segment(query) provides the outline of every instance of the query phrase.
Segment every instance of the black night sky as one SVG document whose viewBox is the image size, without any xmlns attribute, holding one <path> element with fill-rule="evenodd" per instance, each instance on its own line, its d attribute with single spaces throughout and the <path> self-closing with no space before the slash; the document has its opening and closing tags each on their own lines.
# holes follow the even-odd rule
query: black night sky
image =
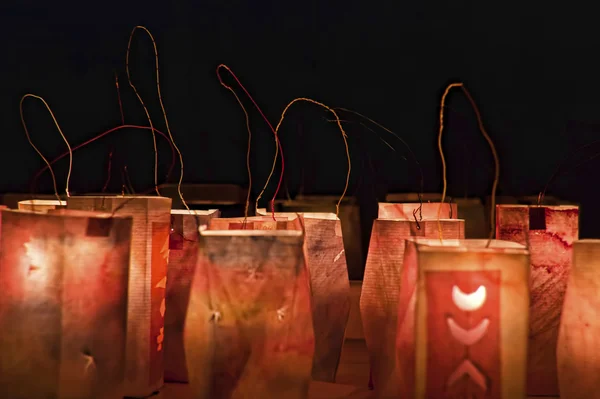
<svg viewBox="0 0 600 399">
<path fill-rule="evenodd" d="M 184 181 L 247 184 L 246 161 L 247 136 L 244 115 L 232 94 L 220 85 L 215 72 L 217 65 L 224 62 L 236 73 L 274 125 L 286 104 L 296 97 L 309 97 L 333 107 L 351 108 L 389 127 L 409 144 L 424 169 L 425 192 L 441 192 L 441 167 L 436 146 L 440 97 L 446 84 L 462 80 L 477 101 L 485 124 L 498 149 L 501 165 L 500 195 L 537 195 L 565 157 L 564 172 L 547 191 L 552 195 L 581 204 L 581 237 L 600 236 L 596 178 L 600 158 L 574 167 L 600 150 L 600 144 L 574 154 L 576 148 L 600 139 L 600 62 L 596 12 L 582 7 L 549 2 L 543 8 L 533 2 L 437 1 L 243 1 L 235 0 L 111 1 L 2 1 L 0 5 L 0 31 L 2 55 L 0 82 L 0 132 L 0 192 L 28 192 L 32 176 L 44 163 L 27 142 L 19 116 L 19 100 L 26 92 L 40 95 L 49 103 L 72 146 L 122 123 L 114 75 L 119 77 L 125 124 L 148 125 L 144 112 L 126 81 L 125 58 L 129 34 L 135 25 L 145 25 L 155 36 L 160 60 L 161 89 L 172 132 L 185 160 Z M 293 106 L 280 131 L 286 162 L 286 188 L 293 195 L 303 183 L 304 193 L 341 193 L 345 180 L 346 160 L 341 136 L 325 111 L 308 103 Z M 418 170 L 400 141 L 371 125 L 346 122 L 354 171 L 349 194 L 376 199 L 387 192 L 419 190 Z M 75 153 L 70 191 L 74 193 L 99 192 L 107 179 L 108 154 L 114 152 L 109 192 L 121 192 L 121 171 L 126 164 L 135 189 L 139 192 L 153 188 L 153 147 L 149 130 L 119 130 Z M 449 195 L 485 197 L 491 190 L 494 163 L 487 144 L 479 132 L 475 115 L 459 89 L 449 95 L 444 143 L 448 165 Z M 152 42 L 139 30 L 132 43 L 131 75 L 158 129 L 166 132 L 156 92 Z M 253 137 L 252 150 L 253 191 L 256 195 L 266 180 L 275 148 L 272 133 L 232 78 L 224 73 L 225 81 L 235 87 L 250 114 Z M 42 104 L 29 98 L 23 108 L 32 139 L 50 160 L 67 149 Z M 161 182 L 170 162 L 170 149 L 164 140 L 159 139 Z M 63 193 L 68 162 L 66 158 L 55 169 Z M 53 191 L 49 174 L 44 174 L 36 189 L 41 192 Z M 349 114 L 341 114 L 345 120 L 359 120 Z M 392 152 L 379 137 L 396 148 Z M 169 180 L 177 182 L 177 172 Z"/>
</svg>

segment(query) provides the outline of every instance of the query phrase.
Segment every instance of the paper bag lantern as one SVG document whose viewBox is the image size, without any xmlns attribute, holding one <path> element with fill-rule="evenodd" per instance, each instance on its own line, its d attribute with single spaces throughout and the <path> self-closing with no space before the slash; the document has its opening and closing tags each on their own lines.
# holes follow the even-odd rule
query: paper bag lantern
<svg viewBox="0 0 600 399">
<path fill-rule="evenodd" d="M 361 280 L 363 275 L 366 247 L 363 251 L 363 242 L 361 234 L 361 218 L 359 206 L 355 197 L 344 197 L 339 208 L 339 217 L 341 221 L 345 254 L 350 279 Z M 288 201 L 281 203 L 279 207 L 281 211 L 286 212 L 315 213 L 328 213 L 335 212 L 339 197 L 333 196 L 304 196 L 298 195 L 294 201 Z"/>
<path fill-rule="evenodd" d="M 572 260 L 572 244 L 578 237 L 578 206 L 555 206 L 497 205 L 497 238 L 517 242 L 528 247 L 531 256 L 530 299 L 530 320 L 527 394 L 532 395 L 540 395 L 555 396 L 559 394 L 556 367 L 556 350 L 561 312 Z"/>
<path fill-rule="evenodd" d="M 364 334 L 368 349 L 375 393 L 378 398 L 398 397 L 398 388 L 395 348 L 399 296 L 403 289 L 400 278 L 402 271 L 404 256 L 404 240 L 413 237 L 439 237 L 438 220 L 424 220 L 420 222 L 408 219 L 375 219 L 373 226 L 370 245 L 360 299 L 360 308 Z M 444 219 L 440 221 L 444 237 L 450 239 L 464 238 L 464 221 L 459 219 Z"/>
<path fill-rule="evenodd" d="M 513 242 L 492 240 L 487 248 L 488 240 L 459 240 L 415 239 L 406 241 L 406 253 L 402 279 L 402 291 L 398 307 L 398 331 L 396 344 L 399 368 L 400 397 L 420 399 L 431 398 L 441 399 L 460 398 L 525 399 L 528 322 L 528 291 L 529 257 L 525 247 Z"/>
<path fill-rule="evenodd" d="M 191 283 L 197 260 L 199 230 L 200 226 L 207 225 L 211 218 L 220 216 L 218 210 L 199 211 L 195 210 L 171 210 L 171 223 L 169 243 L 169 258 L 166 287 L 166 299 L 164 350 L 164 378 L 166 382 L 188 382 L 183 339 L 183 331 L 189 298 Z"/>
<path fill-rule="evenodd" d="M 573 242 L 573 261 L 563 306 L 557 350 L 558 378 L 561 398 L 568 399 L 600 399 L 600 392 L 598 388 L 598 376 L 600 372 L 600 298 L 598 294 L 600 290 L 600 240 L 585 239 Z"/>
<path fill-rule="evenodd" d="M 378 219 L 416 219 L 437 219 L 438 209 L 440 204 L 436 202 L 423 203 L 420 211 L 418 210 L 420 203 L 404 202 L 406 203 L 379 203 L 378 214 Z M 440 217 L 446 219 L 458 219 L 458 211 L 456 203 L 449 203 L 443 202 Z"/>
<path fill-rule="evenodd" d="M 315 334 L 315 349 L 312 378 L 319 381 L 334 382 L 341 356 L 344 339 L 345 331 L 350 311 L 350 283 L 348 278 L 342 234 L 341 221 L 332 213 L 275 213 L 276 220 L 300 217 L 304 228 L 305 237 L 304 252 L 309 271 L 311 286 L 312 315 Z M 257 208 L 257 214 L 266 215 L 266 210 Z"/>
<path fill-rule="evenodd" d="M 164 373 L 164 319 L 166 307 L 165 298 L 169 242 L 171 199 L 162 197 L 138 196 L 73 196 L 67 200 L 67 209 L 90 210 L 112 212 L 116 210 L 115 214 L 133 216 L 128 298 L 127 358 L 126 363 L 125 396 L 138 398 L 148 396 L 155 392 L 163 385 Z"/>
<path fill-rule="evenodd" d="M 0 393 L 1 398 L 20 399 L 48 398 L 71 399 L 120 398 L 124 396 L 124 388 L 128 274 L 128 270 L 132 221 L 130 217 L 83 213 L 45 214 L 7 210 L 1 210 L 2 234 L 0 240 L 0 284 L 3 292 L 0 298 L 0 323 L 2 330 L 0 337 Z"/>
<path fill-rule="evenodd" d="M 307 397 L 314 352 L 314 336 L 311 313 L 309 278 L 303 251 L 303 235 L 301 230 L 212 230 L 217 219 L 213 219 L 208 230 L 201 231 L 199 257 L 192 285 L 184 333 L 187 364 L 191 391 L 195 399 L 265 398 L 303 399 Z"/>
<path fill-rule="evenodd" d="M 52 210 L 66 207 L 66 201 L 52 200 L 48 200 L 35 199 L 31 200 L 24 200 L 18 202 L 18 209 L 27 211 L 40 212 L 44 213 Z"/>
</svg>

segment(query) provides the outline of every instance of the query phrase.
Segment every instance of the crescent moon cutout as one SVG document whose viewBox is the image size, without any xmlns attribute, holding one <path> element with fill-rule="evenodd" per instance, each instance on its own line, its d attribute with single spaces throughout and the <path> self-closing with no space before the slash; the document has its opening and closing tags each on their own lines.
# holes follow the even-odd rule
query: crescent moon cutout
<svg viewBox="0 0 600 399">
<path fill-rule="evenodd" d="M 457 324 L 453 318 L 448 318 L 447 323 L 450 330 L 452 336 L 458 341 L 466 346 L 470 346 L 474 344 L 480 340 L 487 333 L 488 327 L 490 323 L 489 319 L 485 318 L 475 327 L 469 330 L 464 329 Z"/>
<path fill-rule="evenodd" d="M 464 311 L 473 311 L 479 309 L 485 303 L 486 297 L 486 289 L 484 285 L 479 286 L 477 290 L 469 294 L 465 294 L 458 286 L 454 285 L 452 289 L 452 298 L 455 305 L 460 309 Z"/>
</svg>

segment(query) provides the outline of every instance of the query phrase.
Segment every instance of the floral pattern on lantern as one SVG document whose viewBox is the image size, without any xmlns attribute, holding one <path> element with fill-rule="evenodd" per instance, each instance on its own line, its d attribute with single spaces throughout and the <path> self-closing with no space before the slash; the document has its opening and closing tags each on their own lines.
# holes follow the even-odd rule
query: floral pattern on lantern
<svg viewBox="0 0 600 399">
<path fill-rule="evenodd" d="M 133 228 L 131 244 L 131 254 L 129 275 L 127 352 L 125 388 L 125 397 L 145 397 L 151 395 L 162 387 L 164 382 L 164 351 L 160 341 L 164 332 L 164 319 L 161 310 L 166 291 L 162 286 L 161 280 L 167 276 L 167 266 L 170 225 L 171 199 L 164 197 L 140 196 L 70 196 L 67 201 L 67 209 L 73 209 L 111 212 L 117 215 L 133 216 Z"/>
<path fill-rule="evenodd" d="M 404 283 L 401 279 L 403 269 L 405 240 L 414 237 L 439 237 L 438 220 L 423 220 L 419 222 L 408 219 L 376 219 L 373 225 L 360 301 L 360 309 L 364 332 L 369 354 L 374 388 L 377 397 L 397 397 L 399 385 L 395 350 L 399 300 L 404 290 Z M 464 220 L 456 219 L 442 219 L 440 222 L 444 237 L 451 239 L 464 238 Z"/>
<path fill-rule="evenodd" d="M 124 396 L 128 275 L 132 219 L 126 216 L 83 212 L 62 211 L 48 214 L 8 210 L 1 210 L 2 233 L 0 240 L 0 281 L 3 291 L 0 301 L 0 323 L 2 330 L 0 337 L 0 391 L 3 398 L 43 398 L 72 399 L 119 398 Z"/>
<path fill-rule="evenodd" d="M 200 252 L 192 285 L 184 335 L 190 387 L 195 399 L 252 398 L 270 398 L 303 399 L 307 397 L 315 346 L 311 310 L 309 277 L 303 252 L 304 237 L 301 230 L 213 230 L 215 225 L 222 225 L 223 220 L 212 219 L 207 230 L 200 231 Z"/>
<path fill-rule="evenodd" d="M 527 394 L 532 395 L 558 396 L 558 380 L 556 368 L 556 350 L 560 320 L 567 283 L 572 261 L 572 243 L 578 239 L 578 220 L 579 210 L 577 206 L 554 206 L 498 205 L 496 235 L 498 239 L 513 241 L 527 246 L 531 255 L 530 298 L 530 320 Z"/>
<path fill-rule="evenodd" d="M 400 301 L 396 347 L 398 359 L 401 397 L 447 399 L 477 397 L 495 399 L 525 398 L 528 318 L 528 279 L 529 257 L 525 247 L 512 242 L 492 240 L 486 249 L 488 240 L 447 240 L 414 238 L 407 240 Z"/>
<path fill-rule="evenodd" d="M 164 314 L 165 324 L 164 330 L 165 382 L 188 382 L 187 370 L 183 338 L 183 334 L 189 299 L 192 280 L 194 273 L 198 256 L 199 234 L 199 228 L 208 224 L 210 219 L 219 216 L 219 210 L 202 211 L 198 210 L 171 210 L 171 227 L 169 241 L 169 254 L 168 273 L 166 279 L 161 280 L 161 284 L 166 286 L 165 306 L 167 310 Z M 161 305 L 161 314 L 163 309 Z"/>
</svg>

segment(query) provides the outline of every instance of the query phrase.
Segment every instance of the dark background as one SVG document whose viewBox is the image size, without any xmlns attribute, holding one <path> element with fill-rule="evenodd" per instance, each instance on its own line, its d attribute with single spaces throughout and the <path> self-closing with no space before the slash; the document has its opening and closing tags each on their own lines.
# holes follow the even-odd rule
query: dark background
<svg viewBox="0 0 600 399">
<path fill-rule="evenodd" d="M 487 130 L 496 144 L 501 164 L 500 195 L 537 195 L 561 161 L 581 145 L 592 142 L 600 135 L 599 105 L 600 37 L 594 10 L 546 3 L 543 9 L 527 2 L 439 1 L 224 1 L 63 1 L 5 0 L 0 3 L 1 70 L 0 79 L 0 134 L 0 192 L 28 192 L 31 178 L 44 163 L 27 142 L 19 117 L 19 98 L 28 91 L 46 98 L 72 146 L 121 123 L 114 73 L 118 74 L 126 123 L 149 125 L 126 79 L 125 56 L 129 34 L 135 25 L 146 25 L 155 36 L 159 52 L 162 94 L 172 131 L 183 154 L 186 167 L 184 181 L 247 184 L 246 161 L 247 132 L 243 113 L 231 93 L 220 86 L 214 70 L 219 63 L 229 64 L 275 125 L 285 105 L 297 96 L 309 97 L 329 105 L 354 109 L 389 127 L 409 144 L 423 167 L 426 192 L 441 192 L 441 167 L 436 145 L 440 96 L 449 82 L 463 81 L 479 105 Z M 326 112 L 308 103 L 292 107 L 280 133 L 286 159 L 286 188 L 293 196 L 302 184 L 304 193 L 341 193 L 346 165 L 342 139 Z M 99 192 L 107 179 L 108 152 L 115 150 L 109 191 L 121 192 L 121 169 L 126 165 L 137 192 L 153 188 L 153 154 L 151 134 L 143 130 L 121 130 L 75 153 L 71 193 Z M 347 123 L 354 171 L 349 194 L 380 199 L 385 192 L 418 190 L 418 171 L 404 147 L 390 135 L 373 127 L 374 132 L 357 123 Z M 475 115 L 459 89 L 449 95 L 444 144 L 448 166 L 449 195 L 487 196 L 490 192 L 494 165 L 488 146 L 478 131 Z M 599 163 L 594 159 L 557 179 L 547 193 L 582 205 L 581 237 L 599 236 L 596 173 Z M 145 101 L 157 128 L 166 132 L 156 93 L 152 42 L 139 30 L 134 38 L 130 62 L 132 78 Z M 274 147 L 272 134 L 241 90 L 237 90 L 250 112 L 253 135 L 252 164 L 255 195 L 262 186 L 271 165 Z M 28 99 L 23 110 L 34 141 L 49 159 L 67 149 L 41 103 Z M 565 165 L 566 171 L 600 150 L 598 145 L 575 154 Z M 170 162 L 169 147 L 159 138 L 161 183 Z M 60 192 L 64 192 L 67 158 L 56 166 Z M 50 176 L 46 173 L 35 188 L 41 192 L 52 192 Z M 392 152 L 379 137 L 397 148 Z"/>
</svg>

